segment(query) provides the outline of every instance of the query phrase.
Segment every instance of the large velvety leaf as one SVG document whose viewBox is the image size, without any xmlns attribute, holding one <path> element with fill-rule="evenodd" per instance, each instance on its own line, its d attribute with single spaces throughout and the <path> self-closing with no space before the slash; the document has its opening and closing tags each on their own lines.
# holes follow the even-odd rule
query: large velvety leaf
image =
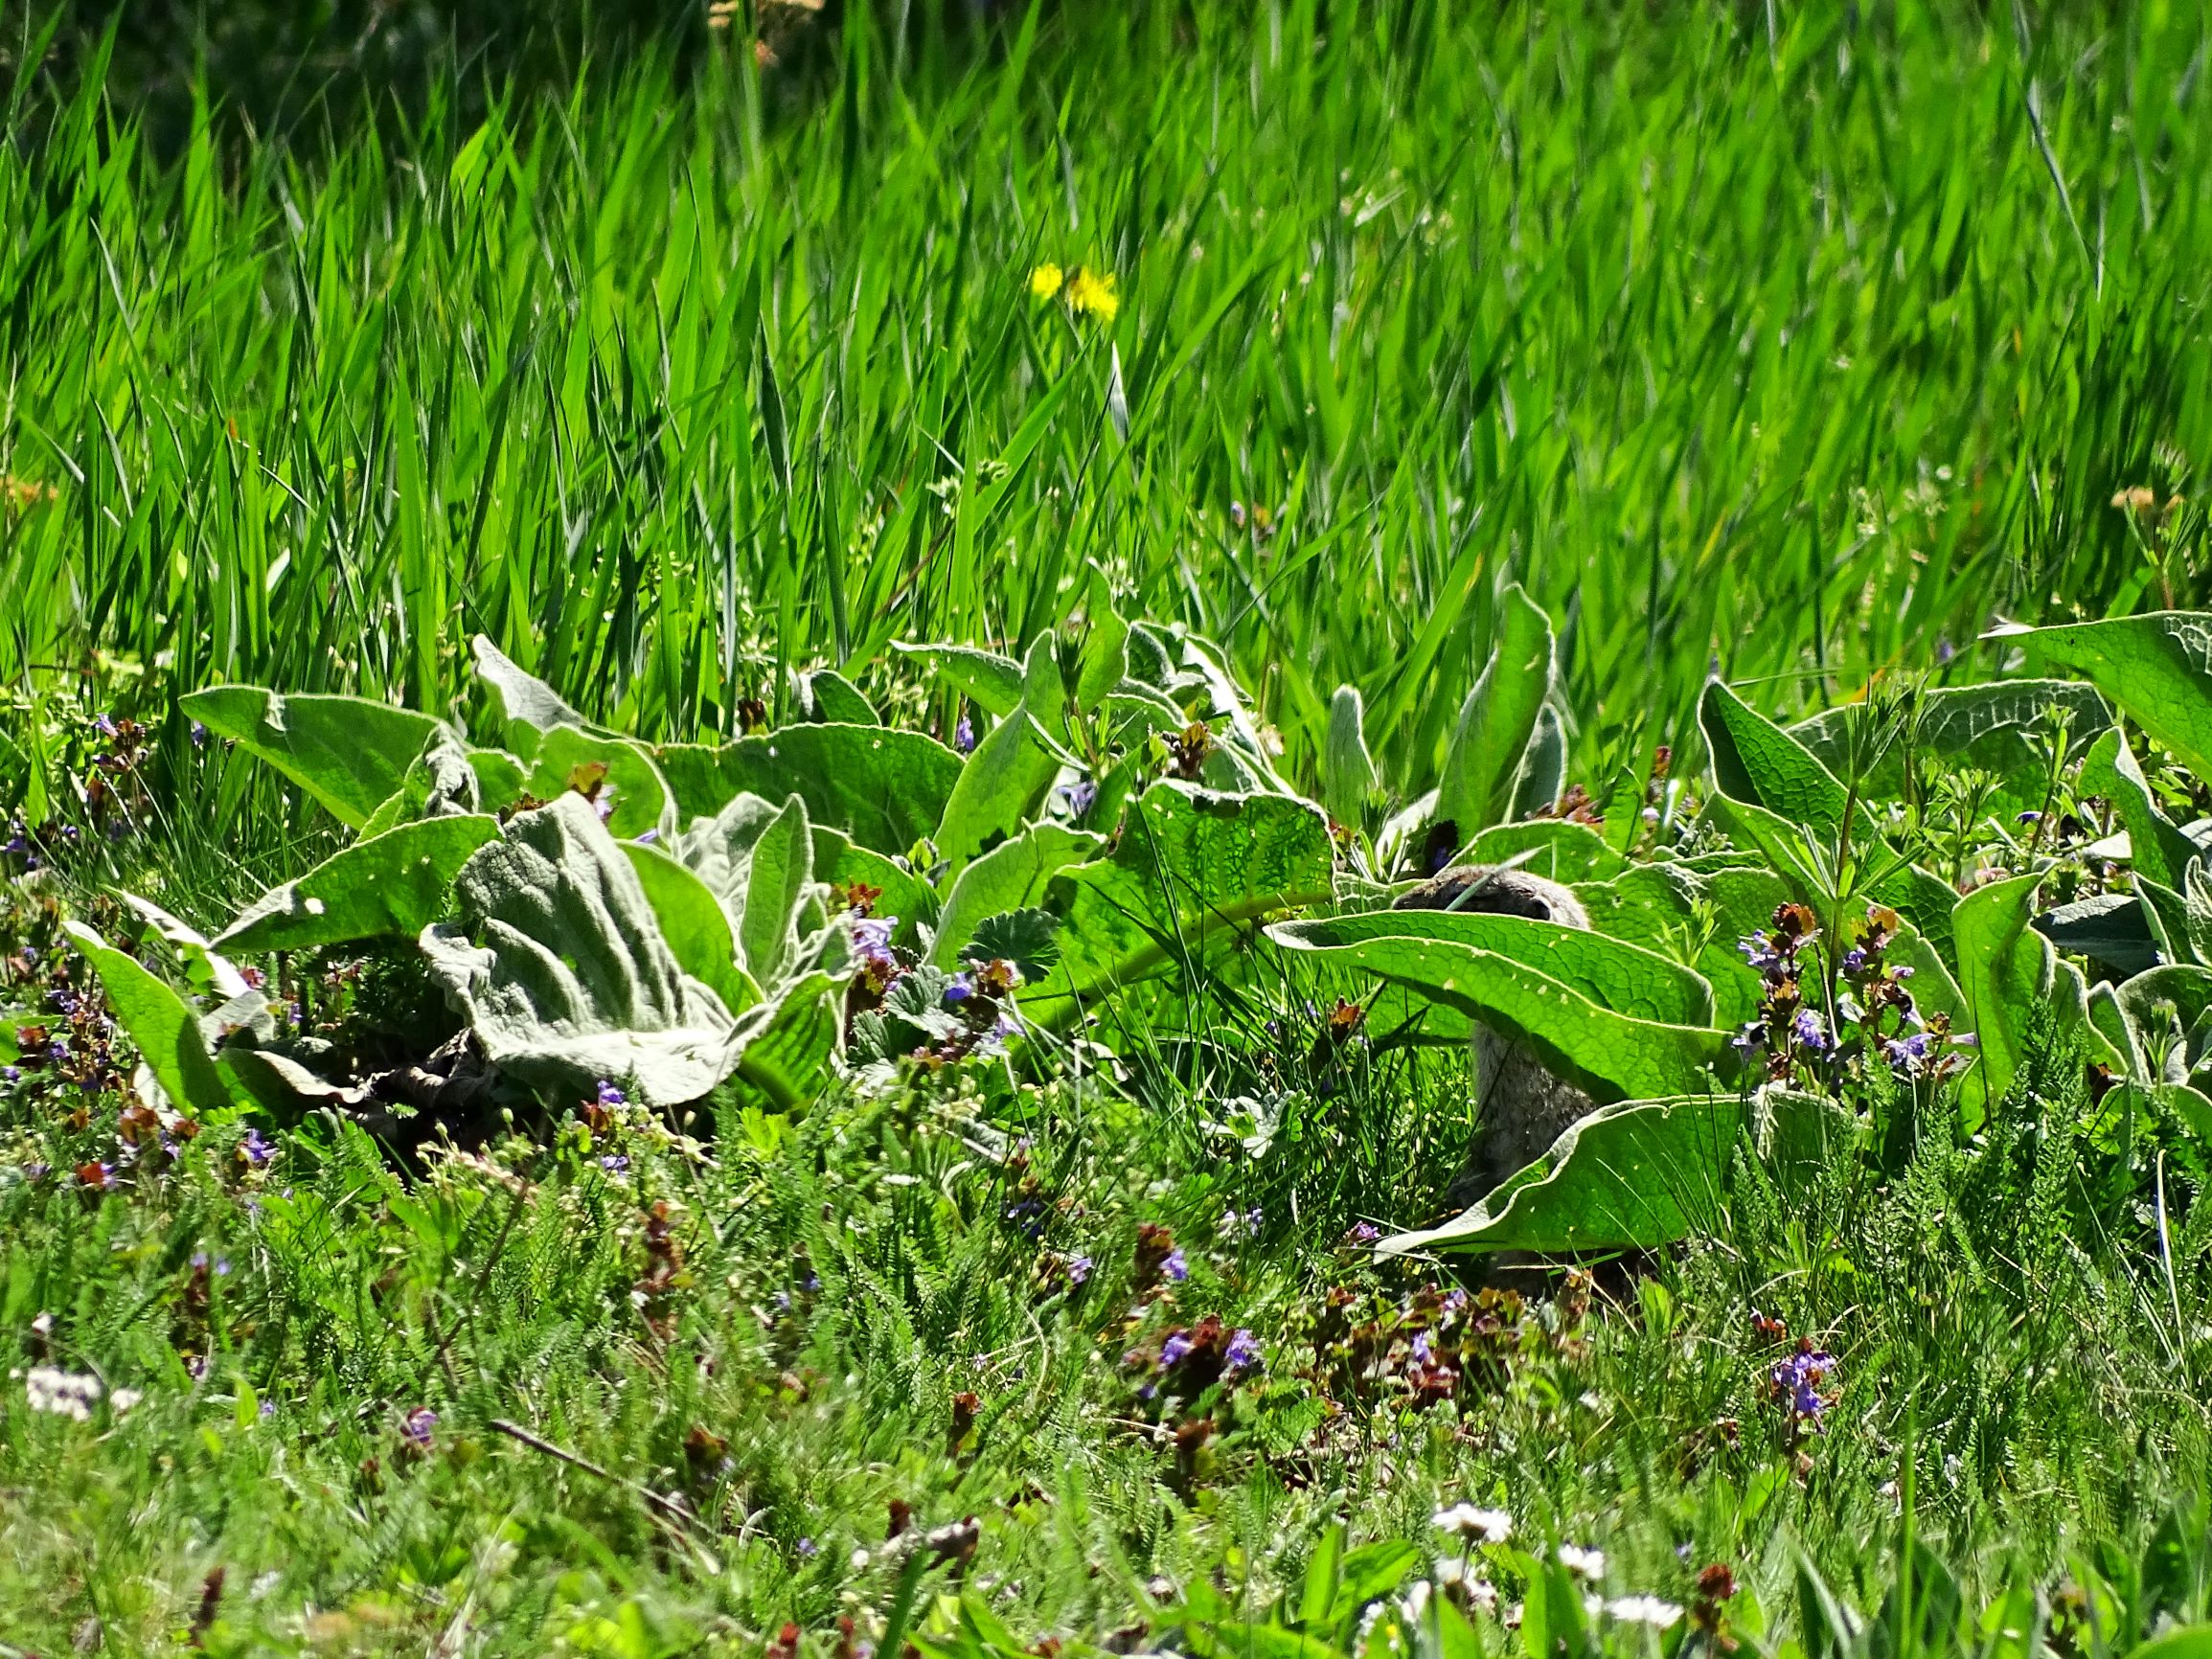
<svg viewBox="0 0 2212 1659">
<path fill-rule="evenodd" d="M 885 854 L 858 846 L 841 831 L 816 823 L 812 828 L 814 879 L 833 889 L 862 884 L 879 890 L 870 913 L 878 918 L 897 918 L 903 923 L 932 924 L 940 909 L 936 893 L 925 880 Z"/>
<path fill-rule="evenodd" d="M 924 734 L 889 728 L 824 723 L 791 726 L 720 746 L 664 745 L 653 752 L 674 793 L 683 821 L 716 814 L 741 792 L 779 802 L 795 793 L 805 800 L 811 823 L 840 829 L 861 846 L 888 854 L 902 854 L 936 829 L 962 768 L 961 757 Z"/>
<path fill-rule="evenodd" d="M 1959 984 L 1971 1025 L 1978 1039 L 1981 1059 L 1964 1081 L 1962 1102 L 1968 1109 L 1970 1130 L 2001 1100 L 2025 1053 L 2031 1017 L 2054 995 L 2057 958 L 2049 942 L 2032 928 L 2034 896 L 2042 877 L 2033 873 L 1988 884 L 1960 900 L 1954 912 L 1954 932 L 1960 966 Z"/>
<path fill-rule="evenodd" d="M 1717 785 L 1729 799 L 1761 807 L 1793 825 L 1813 829 L 1826 843 L 1833 843 L 1841 828 L 1849 797 L 1847 789 L 1803 743 L 1754 710 L 1720 680 L 1709 681 L 1699 703 L 1699 724 L 1708 744 Z"/>
<path fill-rule="evenodd" d="M 1381 910 L 1279 924 L 1270 936 L 1293 948 L 1325 948 L 1387 938 L 1440 940 L 1504 956 L 1556 980 L 1606 1009 L 1645 1019 L 1678 1025 L 1710 1026 L 1714 1005 L 1709 986 L 1698 974 L 1658 954 L 1597 932 L 1516 916 L 1425 910 Z"/>
<path fill-rule="evenodd" d="M 471 814 L 483 810 L 497 811 L 481 806 L 482 782 L 459 735 L 443 724 L 437 728 L 404 776 L 399 789 L 380 805 L 359 830 L 364 838 L 379 834 L 400 824 L 423 818 Z"/>
<path fill-rule="evenodd" d="M 2115 969 L 2121 976 L 2139 973 L 2157 965 L 2157 954 L 2141 898 L 2132 894 L 2104 893 L 2055 907 L 2034 917 L 2032 925 L 2062 951 L 2086 957 Z"/>
<path fill-rule="evenodd" d="M 955 878 L 941 914 L 930 961 L 948 971 L 958 966 L 963 949 L 973 937 L 976 924 L 993 916 L 1042 905 L 1050 879 L 1061 870 L 1093 855 L 1105 840 L 1100 835 L 1056 824 L 1036 824 L 976 858 Z"/>
<path fill-rule="evenodd" d="M 439 724 L 429 716 L 361 698 L 323 694 L 289 696 L 252 687 L 219 685 L 181 698 L 180 706 L 188 716 L 275 767 L 348 826 L 359 829 L 399 788 Z"/>
<path fill-rule="evenodd" d="M 125 953 L 111 946 L 93 930 L 73 921 L 64 924 L 78 949 L 98 975 L 116 1016 L 174 1107 L 211 1125 L 227 1121 L 246 1102 L 236 1096 L 206 1044 L 197 1015 L 171 988 Z"/>
<path fill-rule="evenodd" d="M 2138 875 L 2170 887 L 2178 887 L 2184 871 L 2197 855 L 2197 846 L 2171 822 L 2157 805 L 2147 779 L 2118 727 L 2109 727 L 2096 739 L 2083 763 L 2079 784 L 2080 790 L 2110 800 L 2129 836 L 2131 864 Z"/>
<path fill-rule="evenodd" d="M 1564 722 L 1555 703 L 1546 702 L 1539 711 L 1537 722 L 1517 771 L 1509 813 L 1514 819 L 1527 819 L 1554 807 L 1566 788 L 1567 739 Z"/>
<path fill-rule="evenodd" d="M 1380 779 L 1365 739 L 1363 702 L 1356 686 L 1340 685 L 1333 696 L 1321 761 L 1322 801 L 1334 820 L 1349 826 L 1359 826 L 1380 793 Z"/>
<path fill-rule="evenodd" d="M 1703 932 L 1696 909 L 1700 902 L 1711 907 L 1713 927 L 1696 955 L 1694 966 L 1713 989 L 1715 1024 L 1734 1030 L 1752 1018 L 1765 993 L 1763 981 L 1738 949 L 1739 941 L 1769 925 L 1775 909 L 1791 896 L 1790 888 L 1769 870 L 1742 866 L 1698 871 L 1676 862 L 1653 863 L 1633 866 L 1608 881 L 1581 883 L 1575 887 L 1595 930 L 1676 959 Z"/>
<path fill-rule="evenodd" d="M 625 1079 L 649 1102 L 673 1105 L 702 1097 L 723 1075 L 730 1016 L 717 997 L 680 969 L 629 859 L 582 797 L 565 793 L 547 806 L 513 817 L 503 839 L 486 845 L 465 866 L 456 884 L 463 922 L 431 927 L 421 938 L 432 971 L 466 1013 L 490 1059 L 520 1079 L 539 1088 L 588 1090 L 596 1079 Z"/>
<path fill-rule="evenodd" d="M 2025 647 L 2036 658 L 2082 672 L 2201 777 L 2212 777 L 2212 612 L 2160 612 L 2127 618 L 2040 627 L 2006 626 L 1985 637 L 2003 638 Z"/>
<path fill-rule="evenodd" d="M 528 775 L 528 792 L 541 800 L 549 800 L 575 786 L 588 792 L 596 782 L 598 803 L 609 808 L 605 821 L 611 833 L 625 839 L 673 827 L 669 790 L 647 747 L 631 739 L 591 732 L 572 726 L 558 726 L 540 735 Z"/>
<path fill-rule="evenodd" d="M 699 877 L 676 858 L 655 847 L 625 842 L 619 844 L 635 871 L 663 935 L 680 968 L 715 991 L 730 1013 L 741 1013 L 763 1001 L 763 991 L 740 962 L 731 924 L 715 894 Z"/>
<path fill-rule="evenodd" d="M 1713 1228 L 1721 1218 L 1733 1161 L 1741 1148 L 1780 1163 L 1813 1164 L 1829 1149 L 1839 1152 L 1850 1145 L 1849 1119 L 1818 1100 L 1769 1090 L 1749 1105 L 1732 1095 L 1632 1102 L 1600 1109 L 1569 1127 L 1545 1156 L 1490 1194 L 1481 1204 L 1436 1228 L 1394 1236 L 1378 1246 L 1382 1254 L 1517 1250 L 1548 1255 L 1660 1246 Z"/>
<path fill-rule="evenodd" d="M 880 715 L 858 688 L 832 670 L 821 670 L 797 676 L 800 707 L 809 721 L 866 725 L 880 725 Z"/>
<path fill-rule="evenodd" d="M 239 970 L 214 948 L 213 942 L 166 909 L 138 895 L 121 891 L 117 896 L 123 904 L 150 925 L 176 953 L 191 990 L 197 995 L 212 995 L 226 1001 L 246 994 L 250 988 Z"/>
<path fill-rule="evenodd" d="M 2049 712 L 2055 708 L 2069 717 L 2067 758 L 2076 760 L 2109 721 L 2109 713 L 2096 689 L 2077 681 L 2030 679 L 1930 690 L 1923 693 L 1910 745 L 1914 754 L 1934 756 L 1988 773 L 2000 781 L 1992 807 L 2004 816 L 2041 807 L 2048 771 Z M 1839 707 L 1789 727 L 1789 733 L 1832 770 L 1846 763 L 1846 733 L 1856 711 Z M 1861 795 L 1881 800 L 1903 797 L 1907 746 L 1892 744 L 1860 784 Z"/>
<path fill-rule="evenodd" d="M 535 755 L 539 734 L 563 726 L 584 728 L 589 724 L 582 714 L 559 696 L 550 685 L 522 669 L 481 633 L 473 637 L 471 646 L 479 676 L 490 685 L 502 704 L 504 732 L 508 744 L 526 759 Z"/>
<path fill-rule="evenodd" d="M 696 818 L 671 847 L 671 851 L 704 882 L 723 908 L 735 940 L 742 926 L 753 849 L 778 815 L 778 807 L 767 799 L 743 791 L 725 804 L 713 818 Z"/>
<path fill-rule="evenodd" d="M 1714 1028 L 1643 1020 L 1608 1010 L 1542 971 L 1498 952 L 1447 940 L 1386 936 L 1327 945 L 1313 945 L 1289 927 L 1272 930 L 1279 943 L 1402 985 L 1432 1003 L 1452 1009 L 1528 1047 L 1548 1070 L 1574 1082 L 1601 1102 L 1699 1092 L 1727 1057 L 1727 1034 Z"/>
<path fill-rule="evenodd" d="M 772 1001 L 739 1022 L 728 1046 L 732 1063 L 730 1079 L 741 1101 L 766 1111 L 799 1114 L 818 1099 L 833 1076 L 832 1062 L 841 1037 L 842 983 L 829 973 L 817 970 L 796 976 Z"/>
<path fill-rule="evenodd" d="M 1253 920 L 1272 913 L 1320 902 L 1331 895 L 1333 849 L 1324 814 L 1308 803 L 1276 794 L 1219 795 L 1169 779 L 1153 784 L 1137 803 L 1110 857 L 1063 870 L 1051 880 L 1046 907 L 1063 920 L 1062 958 L 1042 980 L 1023 991 L 1025 1011 L 1048 1023 L 1061 1022 L 1120 986 L 1185 961 L 1196 964 L 1241 938 Z"/>
<path fill-rule="evenodd" d="M 894 650 L 924 660 L 935 673 L 948 682 L 993 718 L 1004 718 L 1020 702 L 1024 684 L 1023 665 L 1011 657 L 979 648 L 953 645 L 893 645 Z"/>
<path fill-rule="evenodd" d="M 486 815 L 434 817 L 404 824 L 345 849 L 294 881 L 274 887 L 245 908 L 216 942 L 238 951 L 297 950 L 361 940 L 414 937 L 442 915 L 454 880 L 472 853 L 500 833 L 496 821 Z"/>
<path fill-rule="evenodd" d="M 794 794 L 754 841 L 748 865 L 743 908 L 737 935 L 746 967 L 757 983 L 772 988 L 783 976 L 797 948 L 800 911 L 812 878 L 812 843 L 804 801 Z"/>
<path fill-rule="evenodd" d="M 1046 738 L 1060 741 L 1065 731 L 1064 695 L 1060 669 L 1054 657 L 1055 637 L 1048 629 L 1032 648 L 1024 666 L 1024 690 L 1019 703 L 976 744 L 947 800 L 935 838 L 938 851 L 956 872 L 1001 838 L 1013 835 L 1039 806 L 1062 763 Z"/>
<path fill-rule="evenodd" d="M 1454 822 L 1463 840 L 1509 816 L 1522 762 L 1553 682 L 1554 640 L 1548 616 L 1516 583 L 1506 590 L 1499 607 L 1495 648 L 1458 714 L 1438 789 L 1437 819 Z"/>
</svg>

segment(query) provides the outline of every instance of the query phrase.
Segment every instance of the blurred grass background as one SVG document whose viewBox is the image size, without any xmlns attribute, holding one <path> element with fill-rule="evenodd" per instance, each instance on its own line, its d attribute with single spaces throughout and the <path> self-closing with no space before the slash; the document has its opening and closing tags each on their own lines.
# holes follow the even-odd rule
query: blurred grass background
<svg viewBox="0 0 2212 1659">
<path fill-rule="evenodd" d="M 1024 643 L 1060 618 L 1096 567 L 1129 610 L 1185 620 L 1224 639 L 1303 768 L 1339 681 L 1363 689 L 1379 751 L 1403 787 L 1429 781 L 1450 712 L 1487 649 L 1494 593 L 1522 580 L 1558 621 L 1584 782 L 1679 735 L 1708 669 L 1764 681 L 1775 706 L 1818 705 L 1890 665 L 1950 659 L 1989 621 L 2203 601 L 2209 583 L 2186 512 L 2154 537 L 2110 500 L 2125 488 L 2184 495 L 2206 449 L 2212 174 L 2204 10 L 2169 3 L 2036 17 L 1963 5 L 1320 5 L 978 8 L 917 3 L 830 11 L 624 7 L 516 20 L 507 9 L 161 10 L 5 24 L 0 265 L 0 677 L 28 692 L 60 687 L 101 648 L 162 669 L 165 688 L 228 677 L 446 703 L 479 628 L 592 714 L 657 738 L 724 730 L 793 663 L 866 664 L 896 637 Z M 1042 262 L 1113 275 L 1111 322 L 1029 293 Z"/>
</svg>

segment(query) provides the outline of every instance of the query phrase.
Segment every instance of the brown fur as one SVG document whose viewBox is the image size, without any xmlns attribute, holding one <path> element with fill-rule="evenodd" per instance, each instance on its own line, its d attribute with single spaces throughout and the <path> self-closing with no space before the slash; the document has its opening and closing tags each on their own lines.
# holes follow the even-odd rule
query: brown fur
<svg viewBox="0 0 2212 1659">
<path fill-rule="evenodd" d="M 1448 1190 L 1447 1200 L 1454 1214 L 1473 1206 L 1508 1177 L 1545 1152 L 1566 1127 L 1594 1108 L 1592 1101 L 1578 1088 L 1555 1077 L 1518 1044 L 1480 1027 L 1475 1039 L 1479 1121 L 1462 1168 Z M 1450 868 L 1397 898 L 1393 908 L 1448 910 L 1515 916 L 1588 929 L 1587 913 L 1569 890 L 1555 882 L 1516 870 L 1462 865 Z"/>
</svg>

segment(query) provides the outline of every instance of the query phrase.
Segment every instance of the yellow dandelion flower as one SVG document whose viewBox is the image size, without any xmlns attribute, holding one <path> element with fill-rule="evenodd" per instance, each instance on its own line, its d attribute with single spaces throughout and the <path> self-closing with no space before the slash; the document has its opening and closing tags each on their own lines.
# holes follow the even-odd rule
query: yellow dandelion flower
<svg viewBox="0 0 2212 1659">
<path fill-rule="evenodd" d="M 58 500 L 59 492 L 55 487 L 34 480 L 0 475 L 0 500 L 15 512 L 25 512 L 34 508 Z"/>
<path fill-rule="evenodd" d="M 1036 267 L 1029 280 L 1029 289 L 1034 300 L 1049 301 L 1060 291 L 1064 279 L 1061 267 L 1048 261 Z"/>
<path fill-rule="evenodd" d="M 1110 273 L 1096 273 L 1084 267 L 1077 267 L 1067 281 L 1067 299 L 1072 309 L 1094 317 L 1103 323 L 1111 324 L 1118 313 L 1119 300 L 1116 291 L 1116 278 Z"/>
</svg>

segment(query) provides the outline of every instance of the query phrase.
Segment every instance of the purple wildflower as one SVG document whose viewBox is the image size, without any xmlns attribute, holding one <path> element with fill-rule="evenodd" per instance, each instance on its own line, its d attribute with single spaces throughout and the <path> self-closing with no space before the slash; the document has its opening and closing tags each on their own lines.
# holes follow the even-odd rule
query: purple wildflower
<svg viewBox="0 0 2212 1659">
<path fill-rule="evenodd" d="M 897 924 L 896 917 L 867 917 L 856 920 L 853 924 L 853 941 L 855 951 L 863 960 L 895 966 L 896 963 L 891 954 L 890 942 Z"/>
<path fill-rule="evenodd" d="M 427 1450 L 432 1446 L 434 1432 L 439 1420 L 438 1415 L 427 1406 L 421 1406 L 408 1413 L 401 1424 L 401 1434 L 419 1449 Z"/>
<path fill-rule="evenodd" d="M 971 753 L 975 748 L 976 739 L 971 717 L 964 712 L 956 723 L 952 738 L 952 746 L 956 752 L 965 755 Z"/>
<path fill-rule="evenodd" d="M 1098 796 L 1098 786 L 1092 780 L 1085 778 L 1062 786 L 1060 791 L 1072 815 L 1079 818 L 1086 814 L 1095 804 Z"/>
<path fill-rule="evenodd" d="M 1171 1282 L 1179 1283 L 1187 1281 L 1189 1270 L 1184 1251 L 1178 1246 L 1171 1251 L 1162 1263 L 1161 1270 L 1164 1277 Z"/>
<path fill-rule="evenodd" d="M 267 1165 L 273 1158 L 274 1150 L 256 1126 L 249 1125 L 239 1147 L 239 1155 L 251 1166 L 259 1168 Z"/>
<path fill-rule="evenodd" d="M 1094 1267 L 1093 1258 L 1085 1254 L 1079 1254 L 1068 1259 L 1065 1265 L 1066 1275 L 1070 1284 L 1079 1286 L 1086 1283 Z"/>
<path fill-rule="evenodd" d="M 627 1155 L 616 1153 L 602 1155 L 598 1161 L 603 1170 L 609 1173 L 619 1173 L 628 1170 L 629 1161 Z"/>
<path fill-rule="evenodd" d="M 967 1002 L 976 993 L 972 976 L 965 971 L 954 975 L 943 993 L 943 998 L 946 1003 L 956 1006 Z"/>
<path fill-rule="evenodd" d="M 1171 1332 L 1163 1341 L 1158 1363 L 1162 1371 L 1172 1370 L 1182 1362 L 1190 1353 L 1194 1345 L 1187 1332 L 1179 1329 Z"/>
<path fill-rule="evenodd" d="M 1826 1054 L 1833 1045 L 1827 1033 L 1824 1020 L 1817 1011 L 1810 1009 L 1800 1009 L 1791 1022 L 1791 1034 L 1798 1046 L 1815 1055 Z"/>
<path fill-rule="evenodd" d="M 600 1106 L 610 1109 L 621 1107 L 627 1103 L 625 1092 L 613 1082 L 603 1079 L 598 1081 L 596 1087 L 596 1101 Z"/>
<path fill-rule="evenodd" d="M 1818 1419 L 1828 1405 L 1817 1390 L 1837 1366 L 1834 1356 L 1824 1351 L 1802 1351 L 1790 1355 L 1772 1369 L 1771 1379 L 1777 1391 L 1788 1396 L 1791 1414 L 1809 1420 Z"/>
<path fill-rule="evenodd" d="M 1783 959 L 1766 931 L 1760 930 L 1739 940 L 1738 949 L 1744 955 L 1748 966 L 1762 973 L 1780 966 Z"/>
<path fill-rule="evenodd" d="M 1261 1348 L 1256 1336 L 1249 1329 L 1240 1328 L 1233 1331 L 1223 1351 L 1224 1369 L 1229 1372 L 1241 1372 L 1259 1367 L 1263 1362 Z"/>
</svg>

